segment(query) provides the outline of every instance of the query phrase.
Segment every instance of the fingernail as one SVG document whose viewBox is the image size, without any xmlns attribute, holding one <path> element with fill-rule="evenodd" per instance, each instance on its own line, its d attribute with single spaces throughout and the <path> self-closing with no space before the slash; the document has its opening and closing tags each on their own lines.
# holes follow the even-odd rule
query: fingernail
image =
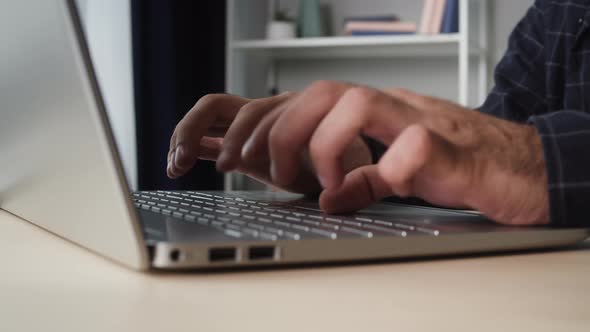
<svg viewBox="0 0 590 332">
<path fill-rule="evenodd" d="M 320 175 L 318 175 L 318 179 L 322 188 L 327 189 L 327 183 L 325 178 L 324 178 Z"/>
<path fill-rule="evenodd" d="M 278 172 L 274 162 L 271 162 L 270 171 L 272 181 L 276 183 L 277 181 Z"/>
<path fill-rule="evenodd" d="M 250 155 L 252 148 L 252 144 L 251 140 L 247 140 L 242 149 L 241 154 L 242 158 L 246 159 L 248 155 Z"/>
<path fill-rule="evenodd" d="M 171 165 L 169 162 L 166 169 L 167 176 L 170 178 L 173 178 L 173 175 L 171 169 Z"/>
<path fill-rule="evenodd" d="M 175 167 L 180 169 L 184 168 L 181 165 L 182 161 L 183 163 L 184 155 L 184 150 L 182 146 L 180 144 L 175 150 L 173 158 Z"/>
<path fill-rule="evenodd" d="M 223 172 L 230 171 L 228 168 L 228 158 L 226 153 L 222 152 L 217 159 L 216 164 L 216 166 L 217 170 Z"/>
</svg>

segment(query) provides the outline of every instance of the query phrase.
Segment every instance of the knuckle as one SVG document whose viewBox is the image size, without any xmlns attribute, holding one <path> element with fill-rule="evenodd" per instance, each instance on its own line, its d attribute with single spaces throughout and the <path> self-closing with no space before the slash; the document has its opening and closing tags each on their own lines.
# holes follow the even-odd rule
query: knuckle
<svg viewBox="0 0 590 332">
<path fill-rule="evenodd" d="M 327 100 L 333 100 L 337 99 L 341 95 L 342 85 L 336 82 L 327 80 L 320 80 L 312 83 L 307 90 L 308 94 L 309 94 L 315 97 L 320 98 Z"/>
<path fill-rule="evenodd" d="M 333 81 L 327 80 L 316 80 L 318 81 L 314 81 L 310 86 L 310 89 L 315 90 L 322 91 L 331 90 L 335 87 L 337 83 Z"/>
<path fill-rule="evenodd" d="M 257 113 L 260 111 L 264 110 L 262 106 L 263 106 L 263 102 L 259 100 L 255 100 L 244 105 L 239 109 L 238 114 L 252 114 Z"/>
<path fill-rule="evenodd" d="M 214 107 L 219 101 L 224 99 L 227 96 L 223 94 L 207 94 L 198 100 L 192 110 L 196 110 L 204 108 L 206 109 L 212 107 Z"/>
<path fill-rule="evenodd" d="M 357 103 L 366 106 L 370 105 L 378 99 L 379 95 L 377 91 L 364 87 L 353 87 L 348 90 L 345 94 L 346 98 L 349 98 Z"/>
</svg>

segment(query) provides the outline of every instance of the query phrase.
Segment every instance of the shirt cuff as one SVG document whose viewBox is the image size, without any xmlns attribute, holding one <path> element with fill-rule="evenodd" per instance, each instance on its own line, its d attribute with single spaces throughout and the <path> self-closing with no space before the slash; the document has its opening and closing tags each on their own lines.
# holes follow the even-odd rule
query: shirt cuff
<svg viewBox="0 0 590 332">
<path fill-rule="evenodd" d="M 574 111 L 561 111 L 538 116 L 529 117 L 528 122 L 536 127 L 543 146 L 547 174 L 550 216 L 551 224 L 555 225 L 576 227 L 590 225 L 590 115 L 582 112 Z"/>
</svg>

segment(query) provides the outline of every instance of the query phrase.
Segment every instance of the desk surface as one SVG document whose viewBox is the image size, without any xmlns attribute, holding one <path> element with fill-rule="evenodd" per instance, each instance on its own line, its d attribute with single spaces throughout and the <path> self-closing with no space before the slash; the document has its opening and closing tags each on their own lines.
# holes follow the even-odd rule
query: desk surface
<svg viewBox="0 0 590 332">
<path fill-rule="evenodd" d="M 142 274 L 114 264 L 4 212 L 0 211 L 0 331 L 295 331 L 447 331 L 590 331 L 590 245 L 584 245 L 578 250 L 485 257 L 411 261 L 382 264 L 222 273 Z"/>
</svg>

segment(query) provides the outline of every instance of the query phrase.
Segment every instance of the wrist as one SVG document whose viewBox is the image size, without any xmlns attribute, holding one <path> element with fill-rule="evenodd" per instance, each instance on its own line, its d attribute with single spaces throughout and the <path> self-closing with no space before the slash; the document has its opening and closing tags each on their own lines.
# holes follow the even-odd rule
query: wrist
<svg viewBox="0 0 590 332">
<path fill-rule="evenodd" d="M 468 204 L 499 223 L 513 225 L 539 225 L 548 224 L 550 220 L 547 178 L 547 174 L 542 143 L 539 135 L 534 127 L 525 125 L 519 125 L 500 120 L 505 123 L 495 127 L 500 135 L 492 135 L 492 139 L 486 139 L 486 150 L 479 154 L 484 157 L 476 162 L 480 171 L 476 176 L 480 178 L 481 187 L 474 186 L 473 191 L 468 197 Z"/>
</svg>

